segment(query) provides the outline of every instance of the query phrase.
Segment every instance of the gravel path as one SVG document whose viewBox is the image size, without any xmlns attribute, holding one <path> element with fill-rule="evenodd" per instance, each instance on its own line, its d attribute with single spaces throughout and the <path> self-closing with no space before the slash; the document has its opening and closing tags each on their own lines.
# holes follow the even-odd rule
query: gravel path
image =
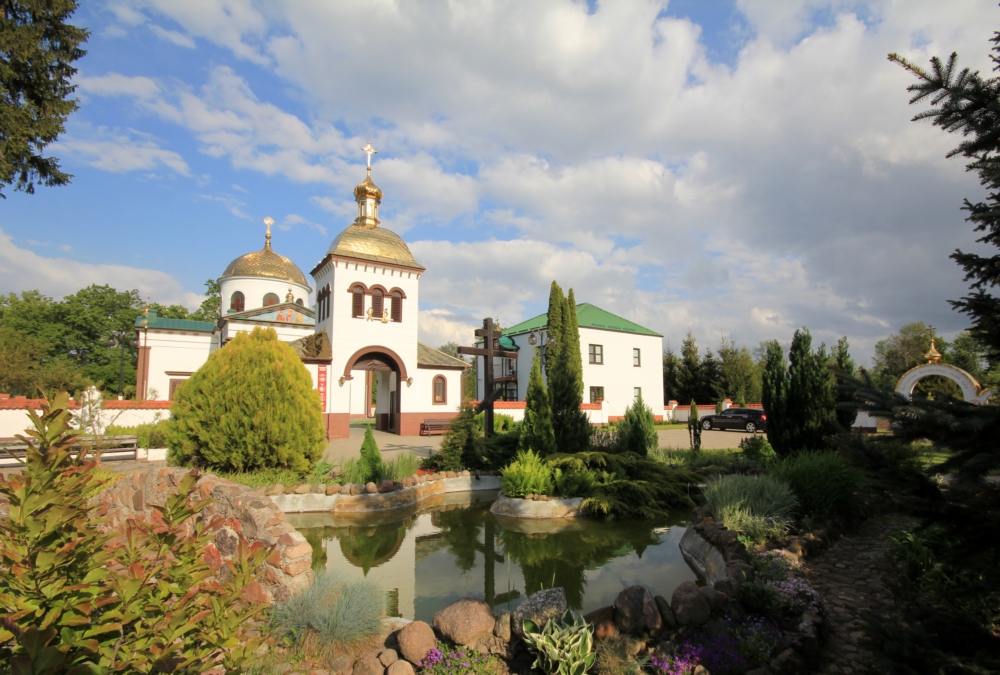
<svg viewBox="0 0 1000 675">
<path fill-rule="evenodd" d="M 891 594 L 881 581 L 885 551 L 890 543 L 887 536 L 916 522 L 898 514 L 888 514 L 871 518 L 856 531 L 840 538 L 827 550 L 815 557 L 804 561 L 803 570 L 805 577 L 823 597 L 828 611 L 828 640 L 821 655 L 822 673 L 865 673 L 865 665 L 871 663 L 871 656 L 860 644 L 863 633 L 862 614 L 872 609 L 878 616 L 887 617 L 894 611 Z"/>
</svg>

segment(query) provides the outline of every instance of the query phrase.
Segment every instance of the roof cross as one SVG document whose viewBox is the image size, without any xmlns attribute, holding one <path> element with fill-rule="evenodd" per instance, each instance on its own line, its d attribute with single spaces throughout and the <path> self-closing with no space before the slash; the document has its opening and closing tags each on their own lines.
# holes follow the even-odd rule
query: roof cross
<svg viewBox="0 0 1000 675">
<path fill-rule="evenodd" d="M 269 217 L 265 217 L 263 221 L 266 226 L 266 244 L 270 246 L 271 236 L 271 227 L 275 222 L 272 217 L 268 216 Z"/>
<path fill-rule="evenodd" d="M 377 154 L 377 152 L 372 145 L 369 140 L 366 145 L 360 149 L 367 154 L 367 168 L 370 173 L 371 167 L 371 159 L 373 154 Z"/>
</svg>

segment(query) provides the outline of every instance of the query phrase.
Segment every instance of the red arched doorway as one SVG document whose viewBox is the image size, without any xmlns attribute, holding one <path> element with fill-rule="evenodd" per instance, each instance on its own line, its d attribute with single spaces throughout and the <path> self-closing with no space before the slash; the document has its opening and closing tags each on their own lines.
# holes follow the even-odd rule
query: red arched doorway
<svg viewBox="0 0 1000 675">
<path fill-rule="evenodd" d="M 343 377 L 347 380 L 354 380 L 352 372 L 363 371 L 371 373 L 372 378 L 378 382 L 375 418 L 377 430 L 399 434 L 401 427 L 401 389 L 408 376 L 404 362 L 394 350 L 381 346 L 370 346 L 357 350 L 346 362 Z"/>
</svg>

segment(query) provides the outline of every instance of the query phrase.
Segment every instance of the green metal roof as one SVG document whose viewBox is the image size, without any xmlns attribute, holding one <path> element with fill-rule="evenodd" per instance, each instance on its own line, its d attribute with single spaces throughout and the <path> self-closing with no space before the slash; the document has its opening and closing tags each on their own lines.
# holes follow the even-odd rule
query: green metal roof
<svg viewBox="0 0 1000 675">
<path fill-rule="evenodd" d="M 417 361 L 419 365 L 454 367 L 461 366 L 466 368 L 470 365 L 465 361 L 418 342 L 417 345 Z"/>
<path fill-rule="evenodd" d="M 147 328 L 167 330 L 181 330 L 188 331 L 213 333 L 216 327 L 215 322 L 198 321 L 194 320 L 165 318 L 159 317 L 155 310 L 148 311 L 148 316 L 142 315 L 136 318 L 135 323 L 135 328 Z"/>
<path fill-rule="evenodd" d="M 588 303 L 581 303 L 577 305 L 577 313 L 578 325 L 582 328 L 590 328 L 623 332 L 660 337 L 663 335 Z M 504 335 L 517 335 L 543 328 L 547 326 L 547 313 L 544 313 L 504 330 Z"/>
</svg>

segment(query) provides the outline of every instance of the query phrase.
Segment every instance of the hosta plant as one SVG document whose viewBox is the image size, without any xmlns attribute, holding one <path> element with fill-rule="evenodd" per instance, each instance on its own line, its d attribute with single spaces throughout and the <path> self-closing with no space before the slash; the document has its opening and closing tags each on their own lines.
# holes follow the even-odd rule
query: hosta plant
<svg viewBox="0 0 1000 675">
<path fill-rule="evenodd" d="M 75 442 L 66 394 L 60 394 L 42 405 L 43 415 L 28 411 L 35 428 L 20 438 L 28 447 L 21 473 L 0 477 L 0 495 L 9 501 L 9 518 L 0 519 L 0 674 L 61 675 L 127 673 L 201 673 L 219 665 L 227 673 L 238 673 L 260 642 L 242 635 L 240 625 L 263 608 L 241 600 L 242 590 L 254 580 L 270 549 L 241 540 L 233 557 L 222 569 L 210 567 L 205 553 L 218 522 L 198 515 L 212 500 L 194 501 L 196 474 L 185 476 L 176 491 L 148 522 L 133 519 L 113 533 L 105 532 L 89 497 L 100 480 L 98 465 L 81 452 L 73 453 Z"/>
<path fill-rule="evenodd" d="M 593 640 L 592 627 L 585 622 L 581 615 L 568 609 L 560 620 L 550 619 L 541 630 L 532 620 L 525 620 L 522 625 L 526 642 L 537 657 L 532 667 L 537 668 L 550 675 L 582 675 L 595 664 L 596 654 L 593 649 Z"/>
</svg>

